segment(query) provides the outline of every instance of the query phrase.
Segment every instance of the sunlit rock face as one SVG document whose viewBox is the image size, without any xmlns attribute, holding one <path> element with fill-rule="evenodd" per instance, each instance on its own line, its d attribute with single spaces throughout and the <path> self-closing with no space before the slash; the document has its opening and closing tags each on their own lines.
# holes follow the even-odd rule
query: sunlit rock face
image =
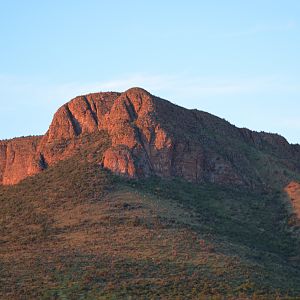
<svg viewBox="0 0 300 300">
<path fill-rule="evenodd" d="M 298 172 L 300 153 L 299 147 L 288 144 L 285 139 L 277 135 L 271 134 L 254 132 L 247 129 L 239 129 L 222 119 L 201 111 L 185 109 L 155 96 L 140 88 L 132 88 L 122 93 L 111 92 L 97 93 L 77 97 L 64 105 L 56 112 L 48 131 L 44 136 L 23 138 L 0 142 L 0 184 L 15 184 L 26 177 L 40 172 L 59 161 L 71 156 L 76 152 L 83 137 L 102 131 L 107 132 L 110 143 L 103 156 L 98 158 L 101 166 L 117 174 L 133 178 L 156 176 L 167 178 L 179 177 L 194 182 L 210 182 L 220 184 L 228 184 L 252 186 L 256 184 L 265 184 L 265 176 L 259 169 L 260 159 L 252 155 L 252 151 L 271 151 L 278 157 L 283 157 L 281 163 L 287 168 L 294 172 Z"/>
<path fill-rule="evenodd" d="M 9 185 L 14 184 L 18 182 L 22 179 L 30 175 L 32 175 L 42 170 L 42 166 L 40 164 L 40 158 L 37 151 L 37 148 L 41 138 L 39 137 L 29 137 L 25 138 L 18 138 L 7 141 L 0 141 L 0 182 L 5 185 Z"/>
<path fill-rule="evenodd" d="M 289 200 L 289 206 L 290 204 L 292 215 L 293 213 L 295 217 L 294 219 L 295 225 L 300 225 L 300 183 L 295 181 L 291 181 L 284 189 L 288 196 Z"/>
</svg>

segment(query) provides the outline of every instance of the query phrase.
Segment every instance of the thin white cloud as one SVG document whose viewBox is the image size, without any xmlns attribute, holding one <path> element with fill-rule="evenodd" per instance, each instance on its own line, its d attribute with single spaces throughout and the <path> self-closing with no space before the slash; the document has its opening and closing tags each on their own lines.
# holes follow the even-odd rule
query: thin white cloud
<svg viewBox="0 0 300 300">
<path fill-rule="evenodd" d="M 134 86 L 139 86 L 144 88 L 155 94 L 157 93 L 182 95 L 194 97 L 199 97 L 241 95 L 270 91 L 285 92 L 291 91 L 296 92 L 300 92 L 300 86 L 291 83 L 287 80 L 276 76 L 265 76 L 249 78 L 230 78 L 226 79 L 222 78 L 204 77 L 195 77 L 183 74 L 177 76 L 165 75 L 158 75 L 136 74 L 122 79 L 107 81 L 81 86 L 81 90 L 87 92 L 103 90 L 101 91 L 112 90 L 123 91 Z M 75 86 L 79 87 L 80 86 L 75 84 L 74 87 L 69 86 L 70 90 L 76 90 Z"/>
<path fill-rule="evenodd" d="M 200 95 L 208 95 L 237 94 L 260 90 L 273 85 L 276 78 L 272 77 L 260 77 L 256 78 L 234 79 L 209 78 L 199 77 L 192 77 L 184 75 L 179 76 L 159 75 L 151 75 L 139 74 L 120 79 L 85 85 L 81 85 L 80 89 L 85 91 L 114 90 L 123 91 L 134 86 L 139 86 L 154 92 L 164 90 L 182 91 L 185 93 L 196 93 Z M 75 90 L 80 88 L 78 84 L 64 86 L 68 89 Z"/>
<path fill-rule="evenodd" d="M 282 118 L 278 119 L 278 124 L 280 124 L 280 125 L 285 127 L 294 129 L 299 130 L 300 130 L 300 119 L 296 117 L 291 117 L 287 118 Z"/>
<path fill-rule="evenodd" d="M 296 22 L 291 20 L 285 23 L 279 24 L 262 24 L 256 25 L 250 28 L 245 29 L 238 31 L 226 33 L 222 36 L 229 38 L 234 38 L 248 36 L 259 34 L 271 33 L 276 32 L 284 32 L 294 30 L 297 26 Z"/>
<path fill-rule="evenodd" d="M 2 76 L 0 74 L 0 102 L 8 104 L 7 100 L 14 102 L 20 103 L 24 101 L 41 105 L 46 104 L 55 107 L 78 95 L 102 91 L 123 91 L 134 86 L 139 86 L 157 95 L 174 95 L 195 98 L 220 96 L 241 95 L 247 95 L 256 93 L 273 92 L 300 92 L 300 88 L 298 84 L 293 84 L 287 79 L 274 76 L 265 76 L 249 78 L 231 78 L 195 77 L 186 74 L 182 74 L 177 76 L 167 75 L 132 74 L 124 77 L 112 80 L 89 83 L 78 82 L 59 84 L 49 84 L 41 81 L 27 80 Z"/>
</svg>

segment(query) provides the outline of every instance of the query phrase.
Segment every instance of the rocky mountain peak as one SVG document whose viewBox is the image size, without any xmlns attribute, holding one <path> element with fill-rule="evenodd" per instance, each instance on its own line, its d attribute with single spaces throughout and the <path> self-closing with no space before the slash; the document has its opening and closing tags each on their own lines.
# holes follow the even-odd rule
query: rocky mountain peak
<svg viewBox="0 0 300 300">
<path fill-rule="evenodd" d="M 109 138 L 109 145 L 103 156 L 98 158 L 99 164 L 117 174 L 136 178 L 140 177 L 157 176 L 167 178 L 178 177 L 195 182 L 209 182 L 221 184 L 246 185 L 251 186 L 259 184 L 263 185 L 283 183 L 287 183 L 294 172 L 298 172 L 300 159 L 299 147 L 289 145 L 283 137 L 273 134 L 253 132 L 247 129 L 239 129 L 224 120 L 204 112 L 186 109 L 152 95 L 144 89 L 136 87 L 121 93 L 112 92 L 96 93 L 76 97 L 58 109 L 45 136 L 5 141 L 0 142 L 0 184 L 14 184 L 26 177 L 39 172 L 61 160 L 73 155 L 81 145 L 84 136 L 91 136 L 98 132 L 106 132 Z M 276 176 L 270 174 L 276 170 Z"/>
</svg>

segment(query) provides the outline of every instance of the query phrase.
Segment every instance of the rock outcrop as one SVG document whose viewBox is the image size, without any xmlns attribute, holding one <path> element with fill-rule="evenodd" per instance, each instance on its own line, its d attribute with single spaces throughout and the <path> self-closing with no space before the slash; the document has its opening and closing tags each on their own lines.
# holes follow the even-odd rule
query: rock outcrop
<svg viewBox="0 0 300 300">
<path fill-rule="evenodd" d="M 289 199 L 288 203 L 289 205 L 290 211 L 292 214 L 293 218 L 291 221 L 294 223 L 290 225 L 297 225 L 300 229 L 300 183 L 298 182 L 292 181 L 286 186 L 284 190 L 286 193 Z"/>
<path fill-rule="evenodd" d="M 247 185 L 264 184 L 275 184 L 276 180 L 284 183 L 290 180 L 291 172 L 299 172 L 300 151 L 298 146 L 289 145 L 285 139 L 277 135 L 253 132 L 247 129 L 239 129 L 224 120 L 204 112 L 186 109 L 154 96 L 140 88 L 132 88 L 123 93 L 97 93 L 77 97 L 61 107 L 56 113 L 47 133 L 41 137 L 29 137 L 0 142 L 0 184 L 14 184 L 28 176 L 40 172 L 49 166 L 74 154 L 78 142 L 82 136 L 101 131 L 107 131 L 110 141 L 110 145 L 99 160 L 104 167 L 115 173 L 133 178 L 146 177 L 154 175 L 167 178 L 174 177 L 180 177 L 193 182 L 209 182 L 221 184 Z M 278 169 L 280 174 L 274 177 L 267 168 L 266 163 L 271 161 Z"/>
<path fill-rule="evenodd" d="M 6 141 L 0 141 L 0 183 L 7 185 L 14 184 L 18 182 L 22 179 L 28 176 L 35 174 L 43 169 L 42 161 L 42 157 L 37 152 L 38 145 L 41 139 L 40 137 L 29 137 L 25 138 L 18 138 Z"/>
</svg>

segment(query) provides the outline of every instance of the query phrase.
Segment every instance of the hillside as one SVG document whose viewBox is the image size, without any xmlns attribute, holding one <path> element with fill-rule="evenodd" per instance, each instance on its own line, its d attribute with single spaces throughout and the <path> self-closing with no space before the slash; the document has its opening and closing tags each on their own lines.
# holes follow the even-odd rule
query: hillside
<svg viewBox="0 0 300 300">
<path fill-rule="evenodd" d="M 277 135 L 253 132 L 247 129 L 240 129 L 223 120 L 204 112 L 188 110 L 156 97 L 141 89 L 135 88 L 122 93 L 103 93 L 77 97 L 58 110 L 48 131 L 44 136 L 23 138 L 0 142 L 0 231 L 0 293 L 1 299 L 217 299 L 300 299 L 300 256 L 298 207 L 299 145 L 288 145 L 285 139 Z"/>
</svg>

